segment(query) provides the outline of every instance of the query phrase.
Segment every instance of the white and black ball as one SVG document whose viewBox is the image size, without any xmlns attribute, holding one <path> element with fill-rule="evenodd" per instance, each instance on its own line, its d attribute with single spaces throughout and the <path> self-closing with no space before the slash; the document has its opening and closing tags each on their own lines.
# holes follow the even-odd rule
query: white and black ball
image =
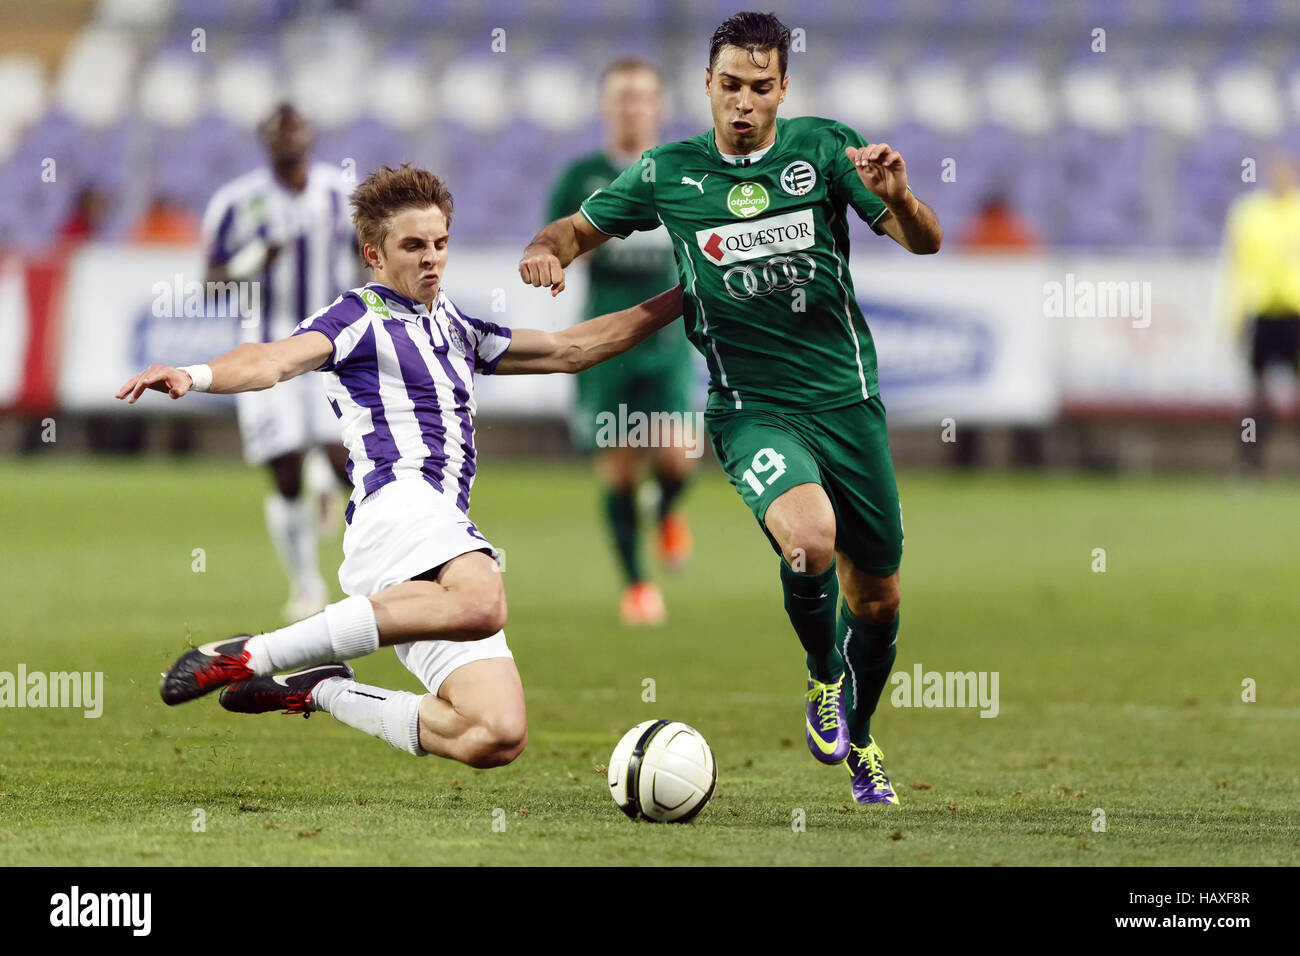
<svg viewBox="0 0 1300 956">
<path fill-rule="evenodd" d="M 699 732 L 683 722 L 661 719 L 645 721 L 627 732 L 615 747 L 608 764 L 608 782 L 613 799 L 629 818 L 661 822 L 688 822 L 701 811 L 713 794 L 717 778 L 717 767 L 709 745 Z"/>
</svg>

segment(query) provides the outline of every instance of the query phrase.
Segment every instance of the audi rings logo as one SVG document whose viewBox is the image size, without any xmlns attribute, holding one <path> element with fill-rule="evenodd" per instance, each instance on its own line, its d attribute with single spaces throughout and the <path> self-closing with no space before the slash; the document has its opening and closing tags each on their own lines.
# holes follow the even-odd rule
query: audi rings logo
<svg viewBox="0 0 1300 956">
<path fill-rule="evenodd" d="M 783 291 L 812 282 L 816 268 L 815 260 L 807 253 L 799 253 L 789 256 L 778 256 L 761 263 L 737 265 L 728 270 L 722 278 L 728 292 L 733 298 L 743 300 L 767 295 L 775 291 Z"/>
</svg>

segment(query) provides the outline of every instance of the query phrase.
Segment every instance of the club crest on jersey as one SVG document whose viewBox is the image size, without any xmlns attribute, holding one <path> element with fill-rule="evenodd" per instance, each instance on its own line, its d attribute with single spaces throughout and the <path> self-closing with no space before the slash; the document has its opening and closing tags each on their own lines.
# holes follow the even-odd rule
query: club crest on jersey
<svg viewBox="0 0 1300 956">
<path fill-rule="evenodd" d="M 791 213 L 767 218 L 751 223 L 739 223 L 713 228 L 696 231 L 697 245 L 711 261 L 720 266 L 810 248 L 816 240 L 812 209 L 802 209 Z"/>
<path fill-rule="evenodd" d="M 463 356 L 467 354 L 466 346 L 463 338 L 456 324 L 449 320 L 447 323 L 447 336 L 453 348 Z"/>
<path fill-rule="evenodd" d="M 810 192 L 817 182 L 817 174 L 815 168 L 807 161 L 799 160 L 789 163 L 782 172 L 780 178 L 780 184 L 783 190 L 789 194 L 797 196 L 803 196 Z"/>
<path fill-rule="evenodd" d="M 391 318 L 391 313 L 379 295 L 374 291 L 370 289 L 366 289 L 361 292 L 361 297 L 368 309 L 380 315 L 384 318 Z"/>
<path fill-rule="evenodd" d="M 759 183 L 752 181 L 746 181 L 735 185 L 727 194 L 727 206 L 733 214 L 743 219 L 748 219 L 760 214 L 767 209 L 769 202 L 769 197 L 765 188 Z"/>
</svg>

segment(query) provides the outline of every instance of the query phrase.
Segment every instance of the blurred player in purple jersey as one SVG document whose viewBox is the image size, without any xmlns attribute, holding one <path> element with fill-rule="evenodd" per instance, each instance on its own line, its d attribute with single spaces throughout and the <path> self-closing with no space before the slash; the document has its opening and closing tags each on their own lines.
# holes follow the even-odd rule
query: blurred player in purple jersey
<svg viewBox="0 0 1300 956">
<path fill-rule="evenodd" d="M 268 342 L 286 336 L 304 318 L 322 308 L 357 280 L 357 257 L 347 209 L 349 189 L 337 167 L 308 161 L 313 132 L 303 117 L 289 104 L 281 104 L 258 130 L 270 163 L 225 184 L 211 198 L 202 223 L 208 282 L 257 282 L 259 309 L 240 323 L 243 342 Z M 327 506 L 337 502 L 338 482 L 346 483 L 346 451 L 340 443 L 339 425 L 325 398 L 321 376 L 307 375 L 273 392 L 244 393 L 236 401 L 244 456 L 249 465 L 269 465 L 274 488 L 265 501 L 265 517 L 272 540 L 290 578 L 290 596 L 284 613 L 290 621 L 321 609 L 330 598 L 318 564 L 318 509 L 315 495 L 304 493 L 304 462 L 308 476 Z"/>
</svg>

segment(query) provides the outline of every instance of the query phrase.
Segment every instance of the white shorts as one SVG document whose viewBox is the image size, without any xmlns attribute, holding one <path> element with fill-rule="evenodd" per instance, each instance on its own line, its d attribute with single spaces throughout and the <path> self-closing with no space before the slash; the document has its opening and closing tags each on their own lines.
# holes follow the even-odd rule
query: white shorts
<svg viewBox="0 0 1300 956">
<path fill-rule="evenodd" d="M 369 596 L 469 552 L 493 549 L 468 518 L 419 476 L 394 480 L 369 495 L 358 505 L 343 537 L 344 560 L 339 571 L 339 582 L 345 594 Z M 393 645 L 399 659 L 435 695 L 443 682 L 456 668 L 473 661 L 513 657 L 502 630 L 479 641 L 449 641 L 429 640 Z"/>
<path fill-rule="evenodd" d="M 238 421 L 245 460 L 249 465 L 259 465 L 286 454 L 316 446 L 342 443 L 341 425 L 330 404 L 325 392 L 323 374 L 308 373 L 260 391 L 242 392 L 236 395 Z"/>
</svg>

